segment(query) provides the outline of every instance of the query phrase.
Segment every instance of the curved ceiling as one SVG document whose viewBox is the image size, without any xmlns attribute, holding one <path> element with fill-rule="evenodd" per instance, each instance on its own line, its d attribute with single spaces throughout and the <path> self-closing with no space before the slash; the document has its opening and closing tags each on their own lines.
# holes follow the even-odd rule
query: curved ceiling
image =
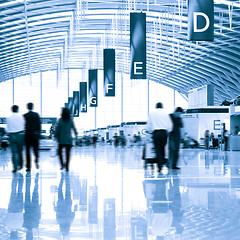
<svg viewBox="0 0 240 240">
<path fill-rule="evenodd" d="M 0 2 L 0 81 L 4 81 L 18 77 L 42 71 L 53 70 L 61 71 L 68 68 L 103 68 L 103 48 L 116 48 L 116 65 L 117 71 L 130 72 L 129 24 L 130 12 L 139 11 L 147 12 L 147 75 L 149 80 L 159 82 L 174 89 L 187 96 L 189 90 L 208 84 L 215 84 L 215 99 L 216 105 L 224 100 L 230 100 L 239 95 L 240 85 L 240 1 L 214 0 L 214 42 L 191 42 L 187 40 L 187 0 L 115 0 L 111 1 L 97 0 L 6 0 Z"/>
</svg>

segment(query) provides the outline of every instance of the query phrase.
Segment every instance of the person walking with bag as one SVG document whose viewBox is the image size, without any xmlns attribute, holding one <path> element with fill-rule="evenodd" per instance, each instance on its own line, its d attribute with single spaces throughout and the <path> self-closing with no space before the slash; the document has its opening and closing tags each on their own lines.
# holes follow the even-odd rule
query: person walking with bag
<svg viewBox="0 0 240 240">
<path fill-rule="evenodd" d="M 72 138 L 72 132 L 73 130 L 77 139 L 77 131 L 74 124 L 73 120 L 71 119 L 70 112 L 68 108 L 63 108 L 62 110 L 61 117 L 58 122 L 56 128 L 55 133 L 54 135 L 58 142 L 58 153 L 61 166 L 61 170 L 63 170 L 65 167 L 67 172 L 68 170 L 69 172 L 70 155 L 70 153 L 72 146 L 73 139 Z M 66 151 L 66 163 L 64 163 L 63 158 L 63 156 L 62 151 L 64 147 Z"/>
<path fill-rule="evenodd" d="M 156 153 L 157 156 L 158 172 L 160 172 L 164 163 L 165 163 L 165 147 L 167 143 L 168 133 L 168 132 L 172 130 L 172 122 L 169 115 L 163 108 L 163 104 L 160 102 L 156 104 L 156 109 L 152 112 L 150 114 L 147 123 L 147 130 L 153 134 L 153 140 Z"/>
</svg>

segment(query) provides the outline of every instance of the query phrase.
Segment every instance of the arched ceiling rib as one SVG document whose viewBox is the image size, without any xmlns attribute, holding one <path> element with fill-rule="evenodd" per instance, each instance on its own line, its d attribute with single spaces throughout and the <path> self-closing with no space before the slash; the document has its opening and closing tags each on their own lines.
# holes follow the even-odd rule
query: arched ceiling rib
<svg viewBox="0 0 240 240">
<path fill-rule="evenodd" d="M 207 84 L 215 84 L 216 104 L 225 99 L 230 100 L 239 95 L 240 85 L 239 79 L 240 75 L 240 0 L 214 0 L 214 34 L 215 38 L 213 42 L 191 42 L 187 40 L 187 5 L 186 0 L 116 0 L 112 1 L 98 0 L 0 0 L 0 82 L 21 76 L 35 73 L 40 71 L 55 70 L 60 71 L 66 68 L 85 68 L 96 67 L 101 69 L 103 65 L 102 57 L 104 48 L 111 47 L 116 49 L 117 70 L 129 73 L 130 69 L 129 26 L 130 12 L 139 11 L 147 12 L 147 75 L 150 80 L 161 83 L 174 89 L 187 96 L 189 90 Z"/>
</svg>

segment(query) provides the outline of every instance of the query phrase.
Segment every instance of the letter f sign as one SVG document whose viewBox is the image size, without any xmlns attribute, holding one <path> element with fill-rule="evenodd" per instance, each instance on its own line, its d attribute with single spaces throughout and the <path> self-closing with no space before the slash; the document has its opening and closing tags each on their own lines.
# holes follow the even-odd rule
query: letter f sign
<svg viewBox="0 0 240 240">
<path fill-rule="evenodd" d="M 107 93 L 109 93 L 109 90 L 113 90 L 113 84 L 107 84 Z"/>
</svg>

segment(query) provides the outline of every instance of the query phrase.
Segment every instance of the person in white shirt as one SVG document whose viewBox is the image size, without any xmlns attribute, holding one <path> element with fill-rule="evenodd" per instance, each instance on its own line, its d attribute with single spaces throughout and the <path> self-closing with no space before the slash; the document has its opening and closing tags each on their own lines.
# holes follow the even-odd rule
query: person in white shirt
<svg viewBox="0 0 240 240">
<path fill-rule="evenodd" d="M 153 140 L 157 158 L 158 170 L 158 172 L 160 172 L 164 163 L 165 163 L 165 146 L 167 142 L 168 134 L 172 129 L 173 128 L 171 119 L 169 115 L 163 108 L 163 104 L 160 102 L 156 104 L 156 109 L 152 112 L 150 114 L 147 123 L 147 130 L 153 134 Z"/>
<path fill-rule="evenodd" d="M 11 116 L 7 118 L 7 131 L 9 135 L 10 145 L 12 153 L 13 171 L 14 173 L 18 170 L 22 169 L 23 163 L 23 156 L 22 156 L 24 137 L 24 129 L 25 121 L 23 116 L 18 113 L 19 112 L 19 108 L 17 105 L 13 105 L 11 109 L 13 113 L 12 114 Z"/>
</svg>

